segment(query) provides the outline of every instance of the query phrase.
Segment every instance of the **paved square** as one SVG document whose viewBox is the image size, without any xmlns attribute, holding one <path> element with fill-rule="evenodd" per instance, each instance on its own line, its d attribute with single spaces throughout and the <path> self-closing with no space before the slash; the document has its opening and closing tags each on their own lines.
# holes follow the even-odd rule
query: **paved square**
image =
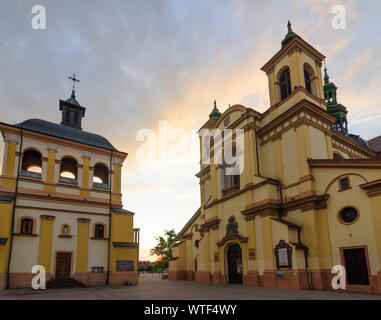
<svg viewBox="0 0 381 320">
<path fill-rule="evenodd" d="M 81 300 L 185 300 L 265 300 L 271 299 L 280 300 L 294 299 L 307 300 L 321 299 L 332 300 L 363 300 L 368 299 L 377 300 L 381 300 L 381 295 L 343 292 L 326 291 L 294 290 L 266 288 L 260 287 L 250 287 L 239 285 L 207 284 L 199 283 L 192 281 L 175 281 L 156 279 L 141 279 L 139 285 L 133 286 L 116 287 L 104 286 L 87 288 L 65 289 L 53 289 L 41 291 L 34 291 L 31 289 L 13 289 L 0 292 L 0 300 L 64 300 L 68 299 Z"/>
</svg>

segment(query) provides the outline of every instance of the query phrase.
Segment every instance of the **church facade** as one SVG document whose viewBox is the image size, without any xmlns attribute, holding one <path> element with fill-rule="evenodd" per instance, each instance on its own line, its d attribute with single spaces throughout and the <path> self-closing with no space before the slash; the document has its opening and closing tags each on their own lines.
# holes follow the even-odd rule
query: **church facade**
<svg viewBox="0 0 381 320">
<path fill-rule="evenodd" d="M 92 285 L 105 284 L 120 285 L 126 282 L 137 283 L 138 279 L 137 266 L 139 243 L 139 229 L 133 229 L 133 219 L 134 213 L 122 208 L 121 177 L 122 165 L 128 154 L 117 150 L 106 138 L 82 130 L 82 119 L 85 115 L 85 108 L 77 102 L 73 85 L 73 93 L 67 101 L 60 100 L 59 108 L 62 113 L 62 122 L 58 124 L 38 119 L 31 119 L 15 125 L 0 122 L 0 128 L 5 144 L 2 174 L 0 178 L 0 289 L 30 287 L 33 275 L 32 268 L 37 265 L 44 266 L 48 286 L 68 285 L 73 280 L 75 284 Z"/>
<path fill-rule="evenodd" d="M 181 241 L 174 245 L 168 278 L 173 280 L 186 279 L 201 282 L 224 283 L 241 283 L 245 285 L 297 289 L 332 289 L 332 267 L 339 265 L 345 268 L 346 290 L 381 293 L 381 136 L 369 143 L 348 131 L 347 108 L 338 102 L 337 87 L 330 81 L 326 68 L 323 78 L 321 70 L 325 57 L 293 31 L 290 24 L 280 50 L 261 68 L 268 76 L 270 106 L 264 113 L 239 105 L 233 105 L 221 114 L 216 105 L 202 129 L 219 129 L 221 133 L 209 141 L 200 138 L 201 151 L 204 143 L 210 143 L 210 164 L 201 162 L 199 174 L 201 206 L 180 232 Z M 226 174 L 227 165 L 214 160 L 215 156 L 224 149 L 223 129 L 233 129 L 233 153 L 242 152 L 244 168 L 241 173 L 231 176 Z M 242 151 L 235 143 L 237 129 L 243 129 L 244 135 Z"/>
</svg>

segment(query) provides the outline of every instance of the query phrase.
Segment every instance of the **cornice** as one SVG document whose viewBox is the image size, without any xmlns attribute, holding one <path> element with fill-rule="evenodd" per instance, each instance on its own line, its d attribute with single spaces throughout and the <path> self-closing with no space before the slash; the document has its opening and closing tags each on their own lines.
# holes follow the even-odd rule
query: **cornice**
<svg viewBox="0 0 381 320">
<path fill-rule="evenodd" d="M 291 54 L 296 50 L 300 51 L 301 50 L 304 52 L 314 60 L 321 64 L 321 63 L 326 57 L 314 48 L 308 43 L 299 36 L 297 34 L 290 42 L 279 50 L 261 69 L 262 71 L 266 72 L 266 74 L 270 73 L 275 64 L 286 56 Z"/>
<path fill-rule="evenodd" d="M 307 161 L 310 167 L 315 168 L 381 168 L 381 159 L 342 159 L 338 160 L 330 159 L 308 159 Z"/>
<path fill-rule="evenodd" d="M 296 116 L 300 115 L 303 112 L 317 118 L 321 121 L 326 123 L 327 128 L 324 130 L 329 131 L 332 124 L 336 123 L 336 119 L 329 113 L 318 106 L 305 99 L 303 99 L 292 107 L 280 115 L 260 129 L 257 133 L 260 138 L 271 132 L 276 130 L 280 126 L 289 121 Z M 308 122 L 308 118 L 298 116 L 300 117 L 296 121 L 303 121 Z M 295 121 L 288 126 L 296 126 Z"/>
</svg>

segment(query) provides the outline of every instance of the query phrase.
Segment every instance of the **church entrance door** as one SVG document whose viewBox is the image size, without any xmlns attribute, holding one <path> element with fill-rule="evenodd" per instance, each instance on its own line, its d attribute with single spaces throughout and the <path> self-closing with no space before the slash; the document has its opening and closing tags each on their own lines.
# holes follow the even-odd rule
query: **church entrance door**
<svg viewBox="0 0 381 320">
<path fill-rule="evenodd" d="M 239 245 L 238 244 L 234 244 L 229 247 L 227 251 L 228 274 L 228 281 L 229 283 L 233 283 L 242 284 L 242 275 L 243 271 L 242 262 L 242 251 Z"/>
<path fill-rule="evenodd" d="M 343 252 L 344 257 L 348 283 L 350 285 L 369 285 L 369 276 L 367 262 L 367 258 L 365 248 L 354 248 L 352 249 L 344 249 Z"/>
<path fill-rule="evenodd" d="M 72 254 L 69 252 L 57 252 L 56 257 L 56 263 L 55 278 L 58 279 L 70 279 L 71 267 L 71 262 Z"/>
</svg>

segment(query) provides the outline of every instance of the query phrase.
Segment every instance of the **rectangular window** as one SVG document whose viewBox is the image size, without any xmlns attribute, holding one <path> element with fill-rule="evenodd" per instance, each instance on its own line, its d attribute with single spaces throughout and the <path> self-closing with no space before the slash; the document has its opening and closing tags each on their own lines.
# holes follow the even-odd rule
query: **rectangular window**
<svg viewBox="0 0 381 320">
<path fill-rule="evenodd" d="M 350 189 L 349 178 L 344 178 L 339 181 L 340 186 L 340 190 L 345 190 Z"/>
<path fill-rule="evenodd" d="M 104 268 L 102 267 L 92 267 L 91 270 L 92 273 L 102 273 L 104 272 Z"/>
</svg>

